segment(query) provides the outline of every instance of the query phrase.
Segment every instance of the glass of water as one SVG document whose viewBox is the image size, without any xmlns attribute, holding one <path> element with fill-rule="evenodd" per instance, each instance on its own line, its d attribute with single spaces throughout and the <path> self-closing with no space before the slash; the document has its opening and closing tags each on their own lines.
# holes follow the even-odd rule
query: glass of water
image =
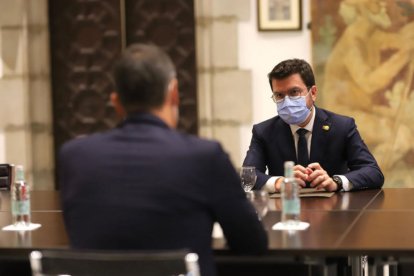
<svg viewBox="0 0 414 276">
<path fill-rule="evenodd" d="M 269 209 L 269 196 L 267 192 L 263 190 L 255 190 L 246 193 L 247 197 L 254 207 L 258 215 L 259 219 L 262 219 L 267 213 Z"/>
<path fill-rule="evenodd" d="M 257 179 L 255 167 L 251 166 L 243 166 L 240 172 L 241 184 L 245 192 L 247 192 L 251 191 L 255 184 Z"/>
</svg>

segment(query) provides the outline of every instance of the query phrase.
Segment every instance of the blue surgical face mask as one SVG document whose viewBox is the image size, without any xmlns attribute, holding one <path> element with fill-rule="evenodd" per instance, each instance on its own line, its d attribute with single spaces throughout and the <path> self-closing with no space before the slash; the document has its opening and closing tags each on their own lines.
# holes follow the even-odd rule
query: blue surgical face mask
<svg viewBox="0 0 414 276">
<path fill-rule="evenodd" d="M 286 96 L 283 101 L 277 104 L 277 111 L 279 116 L 281 117 L 283 121 L 290 125 L 297 125 L 302 123 L 306 120 L 309 115 L 311 110 L 306 105 L 306 96 L 302 96 L 297 99 L 293 99 L 293 100 Z"/>
</svg>

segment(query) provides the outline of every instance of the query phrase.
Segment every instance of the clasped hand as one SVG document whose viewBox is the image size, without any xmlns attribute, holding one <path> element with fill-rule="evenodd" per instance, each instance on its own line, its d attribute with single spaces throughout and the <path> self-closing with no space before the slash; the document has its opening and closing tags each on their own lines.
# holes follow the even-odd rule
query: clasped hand
<svg viewBox="0 0 414 276">
<path fill-rule="evenodd" d="M 337 185 L 333 180 L 327 173 L 320 165 L 319 163 L 310 163 L 306 168 L 300 165 L 294 165 L 294 175 L 298 183 L 301 187 L 305 187 L 307 182 L 309 182 L 311 187 L 318 189 L 316 190 L 336 191 Z"/>
</svg>

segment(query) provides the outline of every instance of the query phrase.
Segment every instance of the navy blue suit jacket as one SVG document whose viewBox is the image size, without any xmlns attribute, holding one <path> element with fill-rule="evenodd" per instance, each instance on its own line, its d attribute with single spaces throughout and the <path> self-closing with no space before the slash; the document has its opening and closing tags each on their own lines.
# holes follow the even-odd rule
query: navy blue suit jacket
<svg viewBox="0 0 414 276">
<path fill-rule="evenodd" d="M 187 248 L 199 254 L 202 275 L 215 275 L 215 271 L 211 246 L 213 223 L 217 221 L 221 226 L 230 248 L 236 253 L 254 254 L 266 252 L 267 244 L 267 235 L 241 187 L 239 178 L 230 161 L 218 143 L 201 139 L 172 130 L 158 118 L 149 114 L 135 114 L 118 127 L 107 132 L 73 140 L 64 145 L 60 152 L 59 161 L 60 166 L 59 175 L 64 218 L 71 245 L 76 248 L 95 249 L 168 249 Z"/>
<path fill-rule="evenodd" d="M 338 175 L 345 175 L 353 185 L 353 190 L 369 188 L 381 188 L 385 179 L 375 159 L 368 149 L 361 137 L 357 129 L 354 119 L 340 115 L 316 107 L 316 112 L 312 135 L 310 157 L 310 163 L 319 162 L 323 169 L 326 170 L 329 176 Z M 275 117 L 253 126 L 251 143 L 244 162 L 244 165 L 256 166 L 258 177 L 255 189 L 261 188 L 271 176 L 283 176 L 284 172 L 284 161 L 291 161 L 297 162 L 294 139 L 289 125 L 284 122 L 279 116 Z M 268 175 L 264 174 L 268 168 Z"/>
</svg>

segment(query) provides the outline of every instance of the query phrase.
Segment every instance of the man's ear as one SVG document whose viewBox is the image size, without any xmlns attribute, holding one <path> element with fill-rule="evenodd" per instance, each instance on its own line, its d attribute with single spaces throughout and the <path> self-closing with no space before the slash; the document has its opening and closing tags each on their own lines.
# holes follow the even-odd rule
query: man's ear
<svg viewBox="0 0 414 276">
<path fill-rule="evenodd" d="M 125 109 L 120 100 L 119 95 L 117 92 L 112 92 L 110 95 L 110 100 L 116 112 L 121 120 L 125 118 L 127 114 Z"/>
<path fill-rule="evenodd" d="M 175 78 L 170 81 L 168 91 L 169 89 L 169 100 L 171 104 L 175 106 L 179 106 L 179 97 L 178 84 L 178 80 Z"/>
<path fill-rule="evenodd" d="M 318 92 L 317 86 L 315 84 L 313 87 L 312 85 L 310 92 L 311 92 L 311 96 L 313 101 L 316 101 L 317 96 Z"/>
</svg>

